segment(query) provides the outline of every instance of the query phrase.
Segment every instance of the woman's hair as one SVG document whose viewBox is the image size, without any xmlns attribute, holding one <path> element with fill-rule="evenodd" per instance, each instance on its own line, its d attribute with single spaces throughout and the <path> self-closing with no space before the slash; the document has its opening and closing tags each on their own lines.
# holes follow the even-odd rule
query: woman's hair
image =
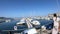
<svg viewBox="0 0 60 34">
<path fill-rule="evenodd" d="M 55 13 L 52 15 L 55 17 L 57 17 L 57 14 Z"/>
</svg>

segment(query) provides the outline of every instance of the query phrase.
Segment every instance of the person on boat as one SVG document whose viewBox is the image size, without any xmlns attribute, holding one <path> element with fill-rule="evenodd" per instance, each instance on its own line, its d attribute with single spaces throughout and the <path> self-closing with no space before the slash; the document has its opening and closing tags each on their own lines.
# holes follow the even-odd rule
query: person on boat
<svg viewBox="0 0 60 34">
<path fill-rule="evenodd" d="M 56 12 L 53 16 L 54 25 L 52 30 L 52 34 L 58 34 L 58 31 L 59 23 L 58 23 L 60 19 L 57 17 Z"/>
</svg>

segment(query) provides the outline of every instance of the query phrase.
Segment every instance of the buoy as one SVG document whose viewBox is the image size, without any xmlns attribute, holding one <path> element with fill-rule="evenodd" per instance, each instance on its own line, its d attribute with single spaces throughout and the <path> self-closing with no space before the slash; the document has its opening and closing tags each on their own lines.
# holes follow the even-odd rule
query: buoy
<svg viewBox="0 0 60 34">
<path fill-rule="evenodd" d="M 14 30 L 17 30 L 17 26 L 14 26 Z"/>
</svg>

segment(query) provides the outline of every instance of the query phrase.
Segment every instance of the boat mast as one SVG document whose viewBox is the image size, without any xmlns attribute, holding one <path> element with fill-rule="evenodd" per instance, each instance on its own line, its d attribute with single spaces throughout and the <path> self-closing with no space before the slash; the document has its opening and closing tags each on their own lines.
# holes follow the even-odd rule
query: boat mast
<svg viewBox="0 0 60 34">
<path fill-rule="evenodd" d="M 58 0 L 56 0 L 57 4 L 57 10 L 59 13 L 59 4 Z"/>
</svg>

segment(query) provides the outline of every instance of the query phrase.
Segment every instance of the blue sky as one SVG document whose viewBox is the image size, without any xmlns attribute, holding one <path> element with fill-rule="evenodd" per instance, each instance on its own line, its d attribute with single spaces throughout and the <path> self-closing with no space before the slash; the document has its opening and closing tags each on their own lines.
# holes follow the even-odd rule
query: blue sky
<svg viewBox="0 0 60 34">
<path fill-rule="evenodd" d="M 0 17 L 18 17 L 31 16 L 44 16 L 50 14 L 48 13 L 53 13 L 57 12 L 58 8 L 57 4 L 57 0 L 0 0 Z M 59 10 L 60 8 L 60 0 L 58 0 L 59 6 Z"/>
</svg>

